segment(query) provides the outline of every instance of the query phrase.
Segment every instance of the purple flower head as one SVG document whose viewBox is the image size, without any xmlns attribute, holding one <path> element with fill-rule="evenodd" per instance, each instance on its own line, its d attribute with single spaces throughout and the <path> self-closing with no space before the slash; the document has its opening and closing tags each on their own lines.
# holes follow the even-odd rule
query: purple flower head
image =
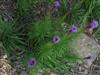
<svg viewBox="0 0 100 75">
<path fill-rule="evenodd" d="M 56 44 L 60 42 L 60 37 L 58 36 L 54 36 L 52 40 L 54 44 Z"/>
<path fill-rule="evenodd" d="M 98 27 L 99 24 L 97 20 L 92 20 L 92 22 L 90 24 L 90 28 L 94 29 Z"/>
<path fill-rule="evenodd" d="M 73 24 L 69 31 L 72 32 L 77 32 L 78 30 L 76 26 L 74 25 Z"/>
<path fill-rule="evenodd" d="M 61 7 L 60 6 L 60 2 L 57 0 L 54 2 L 54 6 L 57 8 Z"/>
<path fill-rule="evenodd" d="M 54 2 L 54 9 L 57 10 L 61 7 L 60 2 L 61 1 L 57 0 Z"/>
<path fill-rule="evenodd" d="M 28 63 L 28 67 L 34 67 L 37 63 L 36 59 L 34 58 L 33 58 L 29 60 Z"/>
</svg>

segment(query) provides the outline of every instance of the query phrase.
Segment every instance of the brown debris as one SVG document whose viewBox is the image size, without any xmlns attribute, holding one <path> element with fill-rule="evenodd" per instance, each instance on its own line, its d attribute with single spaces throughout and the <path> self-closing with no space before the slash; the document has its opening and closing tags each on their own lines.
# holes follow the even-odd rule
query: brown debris
<svg viewBox="0 0 100 75">
<path fill-rule="evenodd" d="M 0 75 L 11 75 L 11 65 L 9 65 L 8 61 L 5 59 L 0 59 Z"/>
</svg>

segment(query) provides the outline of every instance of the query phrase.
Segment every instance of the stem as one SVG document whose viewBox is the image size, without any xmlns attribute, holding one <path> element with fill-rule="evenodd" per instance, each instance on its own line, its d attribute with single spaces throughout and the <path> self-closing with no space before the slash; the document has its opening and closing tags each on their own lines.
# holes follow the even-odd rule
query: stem
<svg viewBox="0 0 100 75">
<path fill-rule="evenodd" d="M 84 16 L 83 20 L 81 24 L 82 25 L 81 27 L 82 29 L 84 25 L 87 20 L 88 17 L 91 13 L 94 7 L 93 7 L 95 3 L 95 0 L 93 0 L 93 2 L 92 0 L 88 10 Z"/>
</svg>

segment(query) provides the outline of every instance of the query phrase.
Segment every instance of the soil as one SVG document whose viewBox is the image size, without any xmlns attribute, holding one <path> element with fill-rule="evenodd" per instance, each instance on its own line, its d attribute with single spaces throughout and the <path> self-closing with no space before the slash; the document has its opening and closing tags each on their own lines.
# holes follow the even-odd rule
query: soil
<svg viewBox="0 0 100 75">
<path fill-rule="evenodd" d="M 15 9 L 16 9 L 15 6 L 14 0 L 0 0 L 0 14 L 2 17 L 4 21 L 9 21 L 13 20 Z"/>
</svg>

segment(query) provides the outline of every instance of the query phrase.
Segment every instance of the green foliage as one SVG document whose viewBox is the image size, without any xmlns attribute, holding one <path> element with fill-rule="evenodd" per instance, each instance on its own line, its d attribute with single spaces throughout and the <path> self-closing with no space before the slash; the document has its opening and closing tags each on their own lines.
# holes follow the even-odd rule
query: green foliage
<svg viewBox="0 0 100 75">
<path fill-rule="evenodd" d="M 94 8 L 93 9 L 90 15 L 90 19 L 94 19 L 94 18 L 98 20 L 99 22 L 99 26 L 100 24 L 100 0 L 95 0 Z M 100 40 L 100 25 L 97 30 L 98 31 L 94 31 L 96 32 L 92 35 L 95 36 L 96 39 Z"/>
<path fill-rule="evenodd" d="M 100 25 L 98 29 L 96 30 L 98 31 L 95 31 L 93 35 L 96 39 L 100 40 Z M 99 22 L 99 24 L 100 24 L 100 23 Z"/>
<path fill-rule="evenodd" d="M 45 43 L 43 46 L 42 44 L 38 50 L 36 50 L 35 55 L 38 60 L 39 58 L 39 63 L 40 63 L 45 66 L 51 68 L 53 70 L 54 70 L 58 71 L 63 72 L 67 70 L 69 68 L 67 64 L 64 63 L 68 61 L 69 62 L 76 62 L 74 61 L 78 59 L 78 57 L 73 56 L 70 51 L 71 51 L 71 47 L 70 47 L 69 43 L 72 42 L 72 40 L 71 42 L 72 38 L 65 35 L 61 37 L 61 39 L 60 43 L 55 45 L 55 44 L 52 43 L 52 39 L 51 42 Z M 75 37 L 77 37 L 76 35 Z"/>
<path fill-rule="evenodd" d="M 82 21 L 84 15 L 86 11 L 84 11 L 86 10 L 82 8 L 82 0 L 80 1 L 75 0 L 71 2 L 70 2 L 67 0 L 66 6 L 67 8 L 66 13 L 67 11 L 66 15 L 66 19 L 69 24 L 71 24 L 76 23 L 74 24 L 79 23 L 79 25 Z"/>
<path fill-rule="evenodd" d="M 30 30 L 29 35 L 30 39 L 33 38 L 43 38 L 47 35 L 48 36 L 49 35 L 51 30 L 52 30 L 52 24 L 51 20 L 49 16 L 46 17 L 42 19 L 43 20 L 37 21 L 38 22 L 32 24 L 31 31 Z"/>
<path fill-rule="evenodd" d="M 29 35 L 29 37 L 30 45 L 34 48 L 35 48 L 39 45 L 42 44 L 40 43 L 44 41 L 45 43 L 47 39 L 52 36 L 53 33 L 51 33 L 52 29 L 52 23 L 50 17 L 51 16 L 48 16 L 44 18 L 43 19 L 38 21 L 34 23 L 33 23 L 31 27 L 28 35 Z"/>
<path fill-rule="evenodd" d="M 71 1 L 73 2 L 69 4 L 69 1 L 67 0 L 61 0 L 61 8 L 58 14 L 59 16 L 55 17 L 57 18 L 51 16 L 51 14 L 47 15 L 43 18 L 38 20 L 37 21 L 32 23 L 31 26 L 30 30 L 28 34 L 29 38 L 28 43 L 29 41 L 29 47 L 30 47 L 32 51 L 31 52 L 27 52 L 26 55 L 25 59 L 23 60 L 23 64 L 27 64 L 28 59 L 35 57 L 37 59 L 38 63 L 35 68 L 30 69 L 31 73 L 34 75 L 36 75 L 36 73 L 38 70 L 39 69 L 45 69 L 49 68 L 57 72 L 61 72 L 62 73 L 66 71 L 69 67 L 67 63 L 65 62 L 72 63 L 76 62 L 79 58 L 80 57 L 78 57 L 72 53 L 73 51 L 71 43 L 76 40 L 80 33 L 73 33 L 69 34 L 68 32 L 64 33 L 66 32 L 63 32 L 63 28 L 62 24 L 63 22 L 67 22 L 68 25 L 67 26 L 66 30 L 67 32 L 67 28 L 68 28 L 73 24 L 77 24 L 81 25 L 79 27 L 83 28 L 85 24 L 86 24 L 88 20 L 92 18 L 97 18 L 98 20 L 99 12 L 99 2 L 98 4 L 96 0 L 78 0 Z M 55 45 L 52 41 L 53 36 L 54 36 L 56 35 L 60 36 L 61 40 L 60 43 L 56 44 Z M 52 4 L 54 0 L 48 0 L 49 3 Z M 27 7 L 23 8 L 26 9 L 26 8 Z M 79 30 L 81 31 L 80 28 Z"/>
<path fill-rule="evenodd" d="M 88 19 L 93 18 L 98 18 L 99 14 L 99 4 L 94 0 L 87 1 L 83 0 L 79 1 L 76 0 L 71 3 L 71 5 L 67 5 L 67 1 L 69 0 L 63 0 L 62 2 L 61 0 L 62 7 L 60 8 L 62 8 L 60 12 L 62 13 L 59 18 L 55 19 L 54 18 L 53 22 L 51 17 L 49 20 L 45 18 L 45 20 L 43 19 L 38 22 L 34 24 L 33 25 L 32 29 L 31 34 L 29 34 L 32 41 L 32 38 L 35 39 L 37 38 L 37 40 L 41 40 L 37 45 L 37 49 L 36 47 L 33 51 L 34 55 L 38 61 L 38 64 L 46 68 L 48 68 L 48 67 L 56 71 L 64 72 L 65 70 L 69 68 L 70 67 L 66 64 L 64 63 L 67 61 L 71 63 L 72 62 L 74 62 L 79 58 L 73 54 L 71 54 L 72 48 L 71 49 L 71 44 L 75 39 L 75 37 L 78 37 L 74 34 L 70 35 L 69 33 L 69 35 L 65 35 L 62 30 L 61 27 L 61 23 L 65 21 L 69 24 L 71 25 L 72 24 L 78 24 L 76 23 L 83 25 L 79 27 L 83 27 L 84 25 L 88 20 Z M 53 44 L 52 41 L 52 37 L 55 35 L 59 35 L 61 39 L 61 42 L 58 44 Z M 71 9 L 66 9 L 70 6 Z M 47 40 L 45 37 L 45 36 L 48 38 Z M 80 34 L 78 33 L 77 33 L 78 35 Z M 67 11 L 67 15 L 66 13 Z M 63 15 L 63 19 L 62 17 Z M 59 30 L 60 28 L 60 32 Z M 62 12 L 63 11 L 65 12 Z"/>
<path fill-rule="evenodd" d="M 100 5 L 99 0 L 76 0 L 72 1 L 66 0 L 62 0 L 61 3 L 62 3 L 61 8 L 61 12 L 64 17 L 65 21 L 67 21 L 68 24 L 74 24 L 72 23 L 76 24 L 76 23 L 80 24 L 80 26 L 81 28 L 85 26 L 86 26 L 87 21 L 92 18 L 100 19 L 99 18 L 99 11 L 100 13 L 99 7 Z"/>
<path fill-rule="evenodd" d="M 100 19 L 100 2 L 97 2 L 100 0 L 96 1 L 95 0 L 95 4 L 90 16 L 92 18 Z"/>
<path fill-rule="evenodd" d="M 37 15 L 38 9 L 38 3 L 39 1 L 41 6 L 42 1 L 46 1 L 44 0 L 17 0 L 16 7 L 17 5 L 17 13 L 16 13 L 18 20 L 15 22 L 7 23 L 9 22 L 3 22 L 0 18 L 0 43 L 1 41 L 5 49 L 8 53 L 13 53 L 16 48 L 22 48 L 26 45 L 28 50 L 26 52 L 25 57 L 22 61 L 22 64 L 27 66 L 27 63 L 30 58 L 36 58 L 37 62 L 38 62 L 36 66 L 33 68 L 28 68 L 29 71 L 34 75 L 36 75 L 36 73 L 39 69 L 43 69 L 46 71 L 48 70 L 45 70 L 49 68 L 57 72 L 61 72 L 62 73 L 69 69 L 71 67 L 67 64 L 70 63 L 75 63 L 79 58 L 78 56 L 73 54 L 72 44 L 77 38 L 81 34 L 80 30 L 81 32 L 80 26 L 83 30 L 83 27 L 86 27 L 86 23 L 91 19 L 96 19 L 100 21 L 100 0 L 60 0 L 61 4 L 61 9 L 60 7 L 59 11 L 55 12 L 52 14 L 52 10 L 50 11 L 40 19 L 38 18 L 39 16 Z M 69 28 L 72 24 L 76 24 L 79 28 L 78 27 L 79 32 L 75 33 L 69 33 Z M 55 36 L 55 35 L 59 36 L 61 40 L 60 41 L 58 44 L 54 44 L 52 41 L 53 36 Z M 100 28 L 98 28 L 98 29 L 95 33 L 96 38 L 100 39 Z M 54 0 L 47 0 L 49 6 L 53 4 Z M 63 23 L 67 24 L 66 25 L 65 32 L 64 29 L 63 31 L 64 27 Z M 27 37 L 22 37 L 23 35 L 27 35 Z M 35 7 L 34 10 L 32 10 L 30 9 L 34 7 Z M 39 7 L 39 9 L 43 9 L 45 8 Z M 26 44 L 25 41 L 29 42 Z M 54 15 L 56 16 L 51 16 Z M 37 2 L 37 6 L 36 4 Z M 28 36 L 28 40 L 27 38 Z M 47 15 L 48 14 L 50 15 Z M 34 20 L 35 19 L 37 20 Z"/>
<path fill-rule="evenodd" d="M 21 15 L 26 13 L 28 9 L 29 10 L 33 5 L 34 7 L 34 4 L 38 1 L 36 0 L 17 0 L 16 3 L 17 10 L 17 14 L 20 14 Z"/>
<path fill-rule="evenodd" d="M 33 23 L 31 29 L 29 33 L 29 39 L 31 44 L 33 44 L 33 48 L 34 46 L 36 47 L 34 48 L 33 49 L 33 56 L 37 59 L 39 67 L 42 68 L 52 68 L 50 69 L 57 71 L 64 72 L 70 67 L 66 64 L 64 63 L 68 61 L 69 63 L 76 62 L 77 59 L 78 61 L 78 57 L 71 53 L 71 43 L 73 40 L 74 39 L 75 41 L 75 37 L 76 39 L 79 33 L 77 34 L 73 33 L 75 34 L 66 35 L 63 31 L 63 29 L 61 29 L 61 22 L 59 18 L 54 20 L 54 19 L 51 18 L 53 17 L 47 16 L 46 17 L 41 20 L 40 20 L 35 23 Z M 52 41 L 53 36 L 54 36 L 56 35 L 60 36 L 61 40 L 60 43 L 56 44 L 55 45 Z"/>
<path fill-rule="evenodd" d="M 24 45 L 26 44 L 22 41 L 25 40 L 19 36 L 23 35 L 17 32 L 15 27 L 15 23 L 13 23 L 3 22 L 0 18 L 0 41 L 3 45 L 8 54 L 14 52 L 15 49 L 18 48 L 19 48 L 23 45 Z"/>
</svg>

